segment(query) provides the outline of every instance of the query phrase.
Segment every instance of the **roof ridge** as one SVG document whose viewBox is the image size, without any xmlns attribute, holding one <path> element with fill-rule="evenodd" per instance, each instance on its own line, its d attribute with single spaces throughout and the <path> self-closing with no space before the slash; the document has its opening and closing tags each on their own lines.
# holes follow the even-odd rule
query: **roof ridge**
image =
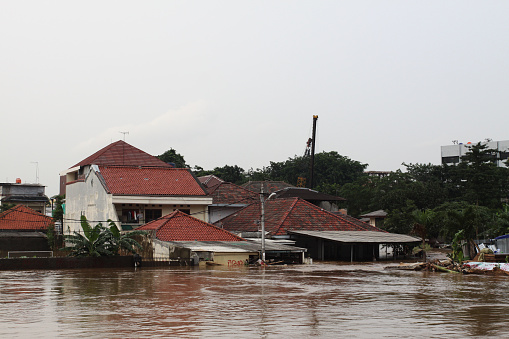
<svg viewBox="0 0 509 339">
<path fill-rule="evenodd" d="M 290 214 L 291 211 L 295 208 L 296 204 L 300 198 L 296 197 L 292 198 L 290 198 L 294 200 L 291 204 L 289 209 L 284 213 L 283 217 L 282 217 L 278 228 L 274 234 L 277 234 L 282 227 L 284 223 Z M 273 201 L 282 200 L 291 200 L 289 199 L 277 199 Z"/>
<path fill-rule="evenodd" d="M 368 228 L 373 228 L 375 232 L 376 231 L 387 232 L 379 228 L 363 222 L 357 219 L 359 223 L 365 224 L 366 225 L 362 225 L 356 224 L 348 219 L 341 216 L 337 214 L 335 214 L 322 208 L 311 203 L 303 199 L 299 198 L 296 199 L 298 199 L 303 203 L 304 203 L 310 206 L 316 210 L 318 210 L 322 212 L 325 212 L 335 218 L 355 227 L 360 227 L 364 228 L 365 232 L 371 230 Z"/>
</svg>

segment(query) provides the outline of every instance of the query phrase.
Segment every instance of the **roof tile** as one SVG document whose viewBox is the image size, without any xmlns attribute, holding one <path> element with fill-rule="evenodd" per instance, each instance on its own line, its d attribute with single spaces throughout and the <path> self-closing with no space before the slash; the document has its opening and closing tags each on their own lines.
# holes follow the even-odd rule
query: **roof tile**
<svg viewBox="0 0 509 339">
<path fill-rule="evenodd" d="M 286 235 L 288 230 L 332 231 L 376 231 L 385 232 L 380 229 L 348 216 L 335 215 L 299 198 L 289 198 L 287 199 L 276 199 L 266 201 L 265 208 L 265 230 L 272 235 Z M 237 232 L 257 232 L 259 229 L 259 224 L 261 213 L 261 206 L 260 202 L 256 202 L 242 209 L 235 213 L 216 222 L 215 225 L 221 226 L 227 230 Z"/>
<path fill-rule="evenodd" d="M 150 222 L 136 229 L 139 230 L 156 230 L 156 238 L 162 241 L 245 241 L 244 239 L 233 234 L 225 230 L 186 214 L 180 211 L 176 211 L 172 213 Z"/>
<path fill-rule="evenodd" d="M 75 165 L 73 167 L 89 165 L 93 164 L 100 165 L 114 165 L 141 166 L 164 167 L 173 167 L 173 166 L 162 161 L 156 157 L 149 154 L 121 140 L 112 143 L 91 155 Z"/>
<path fill-rule="evenodd" d="M 196 178 L 189 169 L 181 168 L 153 168 L 139 167 L 117 166 L 100 166 L 99 170 L 105 181 L 108 191 L 113 194 L 124 195 L 155 195 L 178 196 L 204 196 L 207 194 Z"/>
<path fill-rule="evenodd" d="M 217 185 L 216 185 L 211 188 L 207 188 L 208 193 L 213 199 L 213 204 L 249 204 L 255 202 L 258 198 L 259 194 L 253 192 L 235 184 L 227 182 L 223 182 Z"/>
<path fill-rule="evenodd" d="M 30 208 L 23 205 L 16 205 L 16 206 L 4 212 L 0 213 L 0 230 L 11 230 L 34 231 L 47 230 L 49 226 L 53 223 L 53 219 L 38 212 Z"/>
</svg>

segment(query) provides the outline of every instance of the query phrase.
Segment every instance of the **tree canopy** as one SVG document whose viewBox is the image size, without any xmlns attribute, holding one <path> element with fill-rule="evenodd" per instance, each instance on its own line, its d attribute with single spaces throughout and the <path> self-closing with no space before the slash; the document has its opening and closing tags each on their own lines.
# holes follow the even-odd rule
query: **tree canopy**
<svg viewBox="0 0 509 339">
<path fill-rule="evenodd" d="M 171 148 L 162 154 L 157 156 L 159 159 L 167 163 L 171 163 L 175 165 L 176 168 L 186 168 L 190 167 L 186 164 L 184 157 L 178 153 L 172 148 Z"/>
<path fill-rule="evenodd" d="M 496 166 L 497 151 L 489 148 L 484 144 L 479 143 L 470 146 L 458 165 L 408 164 L 403 163 L 405 171 L 397 170 L 384 177 L 372 177 L 365 173 L 367 165 L 341 155 L 337 151 L 322 152 L 315 155 L 314 188 L 319 191 L 347 199 L 341 207 L 347 208 L 349 214 L 355 217 L 383 208 L 388 214 L 385 224 L 388 231 L 400 233 L 410 233 L 417 223 L 425 228 L 429 237 L 445 237 L 451 239 L 458 231 L 462 220 L 465 237 L 498 235 L 502 232 L 509 232 L 509 214 L 507 204 L 509 193 L 509 168 Z M 262 180 L 283 181 L 297 186 L 300 177 L 307 179 L 306 186 L 309 187 L 310 156 L 295 156 L 280 162 L 270 161 L 267 167 L 246 170 L 236 165 L 227 165 L 208 170 L 196 165 L 193 170 L 197 176 L 212 174 L 226 181 L 241 185 L 248 181 L 258 181 Z M 159 157 L 163 160 L 182 164 L 186 166 L 184 159 L 175 150 L 171 149 Z M 475 226 L 471 225 L 465 218 L 474 219 Z"/>
</svg>

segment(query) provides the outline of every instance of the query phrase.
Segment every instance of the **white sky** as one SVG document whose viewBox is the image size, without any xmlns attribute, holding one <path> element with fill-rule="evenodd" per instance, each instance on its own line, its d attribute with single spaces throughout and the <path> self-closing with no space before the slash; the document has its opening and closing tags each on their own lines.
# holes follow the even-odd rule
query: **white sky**
<svg viewBox="0 0 509 339">
<path fill-rule="evenodd" d="M 311 136 L 312 116 L 318 114 L 317 151 L 333 151 L 370 165 L 369 170 L 397 170 L 403 163 L 440 163 L 440 147 L 453 141 L 507 140 L 509 121 L 509 1 L 361 1 L 85 1 L 0 1 L 0 112 L 1 116 L 0 149 L 0 182 L 14 182 L 18 176 L 25 182 L 35 182 L 37 161 L 39 166 L 39 180 L 50 197 L 58 192 L 58 173 L 112 142 L 124 138 L 120 131 L 128 131 L 127 142 L 155 156 L 172 147 L 183 155 L 188 163 L 210 169 L 217 166 L 238 165 L 245 169 L 262 167 L 303 153 L 307 139 Z"/>
</svg>

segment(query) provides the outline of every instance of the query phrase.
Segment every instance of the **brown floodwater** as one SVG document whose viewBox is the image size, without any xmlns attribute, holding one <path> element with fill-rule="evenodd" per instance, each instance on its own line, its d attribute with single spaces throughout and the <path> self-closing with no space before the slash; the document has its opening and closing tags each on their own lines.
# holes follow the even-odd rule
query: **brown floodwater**
<svg viewBox="0 0 509 339">
<path fill-rule="evenodd" d="M 93 269 L 50 271 L 0 271 L 0 338 L 150 338 L 154 337 L 245 338 L 368 337 L 463 337 L 470 336 L 509 337 L 509 304 L 505 301 L 509 291 L 509 278 L 452 274 L 383 270 L 384 264 L 343 265 L 332 263 L 320 263 L 311 265 L 259 268 L 173 268 Z"/>
</svg>

